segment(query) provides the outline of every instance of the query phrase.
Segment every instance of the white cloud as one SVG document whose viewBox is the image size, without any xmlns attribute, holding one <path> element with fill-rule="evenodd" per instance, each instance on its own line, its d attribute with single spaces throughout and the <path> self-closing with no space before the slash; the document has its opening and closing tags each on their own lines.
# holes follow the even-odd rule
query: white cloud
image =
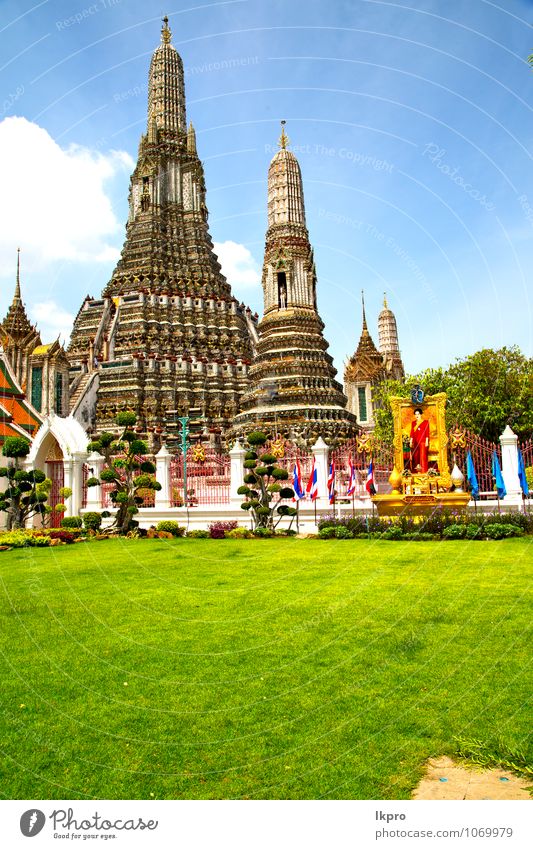
<svg viewBox="0 0 533 849">
<path fill-rule="evenodd" d="M 43 343 L 48 343 L 54 341 L 60 335 L 62 344 L 65 344 L 69 337 L 73 326 L 74 316 L 65 310 L 52 300 L 34 304 L 28 311 L 30 319 L 38 327 Z"/>
<path fill-rule="evenodd" d="M 14 251 L 17 246 L 22 247 L 26 267 L 40 268 L 59 260 L 91 262 L 105 262 L 119 257 L 119 252 L 108 240 L 122 231 L 123 224 L 115 217 L 110 199 L 105 190 L 105 183 L 119 172 L 132 169 L 134 163 L 129 155 L 121 150 L 102 154 L 74 144 L 63 150 L 43 128 L 21 117 L 9 117 L 0 123 L 0 155 L 5 165 L 2 174 L 3 211 L 0 232 L 0 275 L 13 277 Z"/>
<path fill-rule="evenodd" d="M 259 284 L 261 278 L 256 262 L 250 251 L 242 244 L 230 240 L 220 243 L 214 243 L 214 248 L 222 268 L 223 273 L 234 290 L 238 294 Z"/>
</svg>

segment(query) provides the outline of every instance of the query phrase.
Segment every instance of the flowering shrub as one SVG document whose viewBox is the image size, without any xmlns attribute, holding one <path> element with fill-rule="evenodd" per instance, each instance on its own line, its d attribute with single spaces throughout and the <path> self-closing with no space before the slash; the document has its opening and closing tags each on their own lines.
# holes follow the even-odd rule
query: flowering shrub
<svg viewBox="0 0 533 849">
<path fill-rule="evenodd" d="M 226 532 L 234 530 L 238 527 L 237 521 L 219 521 L 209 525 L 209 535 L 211 539 L 221 539 L 225 538 Z"/>
</svg>

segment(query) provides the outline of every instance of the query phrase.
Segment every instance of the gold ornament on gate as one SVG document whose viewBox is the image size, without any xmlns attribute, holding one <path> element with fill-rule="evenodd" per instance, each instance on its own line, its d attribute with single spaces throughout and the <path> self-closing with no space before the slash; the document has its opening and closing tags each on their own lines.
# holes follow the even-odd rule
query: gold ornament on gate
<svg viewBox="0 0 533 849">
<path fill-rule="evenodd" d="M 285 446 L 283 438 L 278 438 L 272 442 L 270 448 L 270 453 L 274 456 L 279 459 L 285 457 Z"/>
<path fill-rule="evenodd" d="M 458 427 L 450 432 L 450 445 L 451 449 L 460 448 L 466 448 L 466 435 L 465 431 Z"/>
<path fill-rule="evenodd" d="M 357 449 L 358 453 L 371 453 L 373 449 L 374 445 L 374 441 L 371 435 L 367 434 L 357 438 Z"/>
<path fill-rule="evenodd" d="M 200 445 L 196 445 L 193 449 L 192 454 L 192 458 L 194 462 L 203 463 L 206 459 L 206 452 L 204 446 Z"/>
</svg>

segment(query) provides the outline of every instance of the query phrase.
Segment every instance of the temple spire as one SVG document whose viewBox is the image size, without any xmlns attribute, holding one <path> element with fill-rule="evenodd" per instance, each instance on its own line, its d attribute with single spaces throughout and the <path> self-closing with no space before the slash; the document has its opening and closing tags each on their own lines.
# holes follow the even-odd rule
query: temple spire
<svg viewBox="0 0 533 849">
<path fill-rule="evenodd" d="M 362 303 L 362 307 L 363 327 L 363 331 L 368 330 L 367 325 L 365 308 L 364 295 L 364 290 L 361 291 Z"/>
<path fill-rule="evenodd" d="M 14 306 L 16 302 L 21 303 L 20 275 L 20 248 L 17 248 L 17 264 L 16 279 L 16 283 L 13 301 Z"/>
<path fill-rule="evenodd" d="M 181 58 L 171 43 L 172 34 L 168 24 L 168 17 L 164 16 L 161 34 L 161 42 L 154 52 L 150 65 L 148 91 L 148 126 L 149 132 L 154 133 L 154 127 L 159 131 L 171 134 L 186 132 L 185 95 L 183 64 Z"/>
<path fill-rule="evenodd" d="M 161 40 L 162 44 L 169 44 L 171 41 L 172 33 L 168 25 L 168 16 L 163 17 L 163 26 L 161 32 Z"/>
<path fill-rule="evenodd" d="M 279 147 L 285 151 L 290 143 L 290 139 L 288 137 L 285 132 L 285 127 L 286 121 L 282 119 L 281 124 L 281 134 L 278 143 Z"/>
<path fill-rule="evenodd" d="M 303 186 L 299 163 L 295 155 L 286 148 L 289 142 L 284 130 L 285 121 L 282 121 L 282 132 L 278 143 L 280 148 L 271 161 L 268 174 L 268 226 L 292 224 L 300 226 L 303 231 L 302 235 L 307 239 Z"/>
</svg>

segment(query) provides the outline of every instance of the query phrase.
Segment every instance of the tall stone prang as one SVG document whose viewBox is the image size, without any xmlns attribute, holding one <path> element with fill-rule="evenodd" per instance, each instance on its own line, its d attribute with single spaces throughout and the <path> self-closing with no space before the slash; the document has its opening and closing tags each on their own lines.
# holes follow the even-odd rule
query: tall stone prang
<svg viewBox="0 0 533 849">
<path fill-rule="evenodd" d="M 119 261 L 99 300 L 87 297 L 76 318 L 69 351 L 72 381 L 72 409 L 84 426 L 99 432 L 112 426 L 117 410 L 126 408 L 136 411 L 141 429 L 153 434 L 154 445 L 166 431 L 172 441 L 177 416 L 190 416 L 205 431 L 225 433 L 238 410 L 240 397 L 248 385 L 248 366 L 252 358 L 256 317 L 233 297 L 214 251 L 207 223 L 206 193 L 203 167 L 197 153 L 195 132 L 191 123 L 187 128 L 183 62 L 171 42 L 171 32 L 165 17 L 159 45 L 153 55 L 149 71 L 147 132 L 141 136 L 136 167 L 131 177 L 126 238 Z"/>
<path fill-rule="evenodd" d="M 383 307 L 378 317 L 378 328 L 379 350 L 382 355 L 386 374 L 388 378 L 399 380 L 403 380 L 405 374 L 399 346 L 398 337 L 397 325 L 395 316 L 388 306 L 386 295 L 384 293 Z"/>
<path fill-rule="evenodd" d="M 264 314 L 258 328 L 259 336 L 255 358 L 249 372 L 252 388 L 243 396 L 240 414 L 236 417 L 234 433 L 240 435 L 257 428 L 265 430 L 271 435 L 280 435 L 309 443 L 321 436 L 329 443 L 351 437 L 357 432 L 356 419 L 346 408 L 346 399 L 336 378 L 336 372 L 323 335 L 324 325 L 317 311 L 317 280 L 313 254 L 306 225 L 302 178 L 299 164 L 294 154 L 287 149 L 288 139 L 282 122 L 280 149 L 271 161 L 268 174 L 268 222 L 262 279 L 264 299 Z"/>
</svg>

